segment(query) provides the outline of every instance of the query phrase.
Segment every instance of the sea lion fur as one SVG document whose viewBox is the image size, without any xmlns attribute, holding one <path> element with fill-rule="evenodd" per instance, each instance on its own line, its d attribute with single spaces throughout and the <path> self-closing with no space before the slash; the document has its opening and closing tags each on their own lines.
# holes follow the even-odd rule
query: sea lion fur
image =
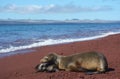
<svg viewBox="0 0 120 79">
<path fill-rule="evenodd" d="M 55 53 L 52 53 L 44 57 L 40 60 L 40 62 L 45 63 L 53 62 L 57 65 L 60 70 L 71 71 L 94 71 L 96 73 L 102 73 L 107 71 L 108 65 L 106 58 L 102 53 L 94 52 L 95 51 L 91 52 L 79 53 L 67 56 L 62 56 Z"/>
</svg>

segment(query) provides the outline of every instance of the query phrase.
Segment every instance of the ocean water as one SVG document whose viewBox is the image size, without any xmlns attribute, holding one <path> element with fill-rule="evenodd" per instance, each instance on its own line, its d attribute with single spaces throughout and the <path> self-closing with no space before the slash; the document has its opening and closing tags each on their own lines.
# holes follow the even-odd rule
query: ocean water
<svg viewBox="0 0 120 79">
<path fill-rule="evenodd" d="M 13 55 L 11 54 L 22 53 L 20 52 L 16 52 L 19 51 L 30 48 L 43 46 L 56 44 L 67 43 L 78 41 L 83 41 L 96 39 L 108 36 L 113 34 L 117 34 L 120 33 L 120 23 L 72 23 L 74 24 L 70 23 L 64 24 L 65 23 L 61 24 L 9 24 L 11 25 L 5 24 L 0 24 L 0 56 Z"/>
</svg>

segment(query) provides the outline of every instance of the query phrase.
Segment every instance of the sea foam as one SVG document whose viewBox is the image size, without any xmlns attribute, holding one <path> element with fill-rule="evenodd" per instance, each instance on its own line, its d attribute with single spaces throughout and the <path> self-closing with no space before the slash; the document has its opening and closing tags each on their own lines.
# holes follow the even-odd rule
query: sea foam
<svg viewBox="0 0 120 79">
<path fill-rule="evenodd" d="M 107 33 L 102 33 L 101 35 L 89 37 L 82 38 L 72 39 L 59 39 L 55 40 L 53 39 L 49 39 L 42 41 L 44 40 L 40 41 L 42 40 L 38 40 L 39 42 L 28 45 L 15 47 L 11 46 L 8 48 L 2 49 L 1 48 L 0 53 L 6 53 L 15 51 L 20 50 L 31 48 L 36 47 L 50 45 L 58 44 L 67 43 L 80 41 L 84 41 L 96 39 L 108 36 L 110 35 L 119 34 L 120 32 L 109 32 Z"/>
</svg>

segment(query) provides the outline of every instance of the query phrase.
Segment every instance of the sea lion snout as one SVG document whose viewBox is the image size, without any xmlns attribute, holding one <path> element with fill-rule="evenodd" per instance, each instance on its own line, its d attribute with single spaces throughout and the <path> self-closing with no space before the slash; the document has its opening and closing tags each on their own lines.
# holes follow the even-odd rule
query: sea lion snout
<svg viewBox="0 0 120 79">
<path fill-rule="evenodd" d="M 46 56 L 39 61 L 42 63 L 47 63 L 48 61 L 48 57 Z"/>
</svg>

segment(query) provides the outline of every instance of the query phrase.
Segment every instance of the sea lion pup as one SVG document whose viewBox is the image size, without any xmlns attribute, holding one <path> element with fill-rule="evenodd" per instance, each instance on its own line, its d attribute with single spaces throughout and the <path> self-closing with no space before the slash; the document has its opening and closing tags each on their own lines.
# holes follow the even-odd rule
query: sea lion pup
<svg viewBox="0 0 120 79">
<path fill-rule="evenodd" d="M 55 53 L 52 53 L 46 56 L 42 59 L 39 61 L 43 63 L 48 63 L 52 61 L 55 62 L 55 63 L 58 67 L 60 70 L 71 71 L 92 71 L 91 75 L 93 73 L 101 73 L 106 72 L 106 71 L 108 67 L 107 61 L 106 58 L 103 54 L 96 52 L 84 52 L 86 53 L 81 53 L 75 54 L 68 56 L 62 56 Z"/>
<path fill-rule="evenodd" d="M 54 64 L 44 63 L 40 63 L 42 64 L 38 64 L 35 68 L 37 72 L 55 72 L 59 71 L 56 65 Z"/>
</svg>

